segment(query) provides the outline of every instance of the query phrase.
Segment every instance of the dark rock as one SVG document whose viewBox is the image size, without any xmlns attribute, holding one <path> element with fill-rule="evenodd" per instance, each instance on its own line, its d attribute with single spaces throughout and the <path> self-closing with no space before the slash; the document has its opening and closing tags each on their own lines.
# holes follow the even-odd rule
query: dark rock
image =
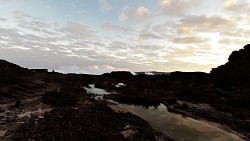
<svg viewBox="0 0 250 141">
<path fill-rule="evenodd" d="M 6 120 L 6 122 L 13 122 L 17 119 L 14 117 L 7 117 Z"/>
<path fill-rule="evenodd" d="M 233 51 L 229 57 L 227 63 L 216 68 L 213 68 L 210 74 L 218 79 L 235 80 L 249 80 L 250 76 L 250 55 L 250 44 L 247 45 L 243 47 L 245 48 L 238 50 L 240 51 Z"/>
<path fill-rule="evenodd" d="M 13 134 L 15 135 L 11 136 L 11 139 L 15 140 L 19 140 L 23 139 L 24 135 L 21 133 L 16 133 L 18 134 Z"/>
<path fill-rule="evenodd" d="M 21 130 L 16 131 L 12 137 L 12 139 L 19 140 L 43 140 L 41 141 L 50 140 L 68 140 L 75 141 L 79 140 L 98 141 L 104 141 L 117 140 L 122 141 L 126 140 L 121 133 L 127 125 L 131 125 L 134 131 L 136 131 L 134 136 L 130 139 L 135 140 L 155 140 L 156 132 L 152 129 L 148 123 L 142 120 L 138 117 L 134 115 L 127 113 L 116 113 L 112 111 L 109 107 L 104 104 L 98 104 L 85 108 L 73 109 L 68 107 L 60 108 L 56 108 L 50 112 L 47 112 L 44 117 L 44 119 L 40 119 L 36 122 L 32 122 L 28 121 L 24 124 L 19 127 Z"/>
<path fill-rule="evenodd" d="M 17 100 L 13 106 L 14 107 L 18 108 L 18 106 L 19 108 L 21 104 L 21 100 Z"/>
<path fill-rule="evenodd" d="M 177 71 L 175 72 L 171 72 L 170 76 L 175 76 L 190 77 L 206 77 L 208 74 L 204 72 L 183 72 Z"/>
<path fill-rule="evenodd" d="M 167 104 L 171 105 L 178 104 L 176 99 L 170 98 L 171 99 L 167 99 Z"/>
</svg>

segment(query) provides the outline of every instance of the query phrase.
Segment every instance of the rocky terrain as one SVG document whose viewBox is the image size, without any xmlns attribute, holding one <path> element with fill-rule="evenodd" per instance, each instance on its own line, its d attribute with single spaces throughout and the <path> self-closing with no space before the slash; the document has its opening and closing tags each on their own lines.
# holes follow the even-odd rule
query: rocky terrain
<svg viewBox="0 0 250 141">
<path fill-rule="evenodd" d="M 162 103 L 166 105 L 169 111 L 219 124 L 222 129 L 235 133 L 245 139 L 250 140 L 250 74 L 249 76 L 250 45 L 246 45 L 243 49 L 234 52 L 230 55 L 228 63 L 213 69 L 209 74 L 201 72 L 173 72 L 170 74 L 146 75 L 144 72 L 134 76 L 131 72 L 113 72 L 100 75 L 68 74 L 64 74 L 53 72 L 41 72 L 22 68 L 16 65 L 0 59 L 0 140 L 82 140 L 144 140 L 173 140 L 160 132 L 154 129 L 145 121 L 125 110 L 118 110 L 110 103 L 104 100 L 98 100 L 92 99 L 83 87 L 89 87 L 88 84 L 95 84 L 95 87 L 105 89 L 111 93 L 103 98 L 112 100 L 121 103 L 149 106 L 156 106 Z"/>
<path fill-rule="evenodd" d="M 149 75 L 141 74 L 137 75 L 132 78 L 128 77 L 123 81 L 127 86 L 118 89 L 112 85 L 112 83 L 116 84 L 121 78 L 114 79 L 111 74 L 107 75 L 107 74 L 98 79 L 99 88 L 105 88 L 111 91 L 116 91 L 120 94 L 106 96 L 106 98 L 114 100 L 121 103 L 136 104 L 147 106 L 155 106 L 163 103 L 168 106 L 170 111 L 178 113 L 198 119 L 202 119 L 220 124 L 226 128 L 230 128 L 230 130 L 246 139 L 250 140 L 250 88 L 249 66 L 250 54 L 250 45 L 246 45 L 243 49 L 234 52 L 230 55 L 227 63 L 217 68 L 212 69 L 211 73 L 207 74 L 202 72 L 174 72 L 169 75 Z M 203 108 L 205 104 L 209 108 Z"/>
<path fill-rule="evenodd" d="M 70 74 L 66 75 L 58 73 L 39 73 L 26 69 L 20 67 L 16 65 L 3 60 L 0 60 L 0 128 L 0 140 L 6 141 L 15 140 L 22 141 L 33 140 L 39 140 L 43 141 L 52 140 L 68 140 L 73 141 L 84 140 L 88 141 L 111 140 L 167 140 L 172 141 L 169 137 L 154 129 L 145 121 L 141 119 L 137 116 L 123 110 L 123 112 L 113 110 L 108 102 L 94 100 L 88 96 L 83 86 L 88 87 L 88 83 L 93 83 L 92 76 Z"/>
</svg>

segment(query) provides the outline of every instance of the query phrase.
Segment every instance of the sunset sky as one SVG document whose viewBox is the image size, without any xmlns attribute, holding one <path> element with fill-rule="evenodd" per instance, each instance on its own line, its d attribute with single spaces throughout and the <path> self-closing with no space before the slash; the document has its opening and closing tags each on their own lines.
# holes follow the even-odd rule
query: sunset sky
<svg viewBox="0 0 250 141">
<path fill-rule="evenodd" d="M 202 71 L 209 72 L 211 69 L 227 62 L 228 57 L 233 50 L 238 50 L 250 42 L 250 0 L 0 0 L 0 58 L 17 64 L 23 67 L 34 68 L 46 68 L 66 73 L 70 72 L 81 73 L 91 73 L 98 74 L 106 72 L 122 70 L 137 71 Z"/>
</svg>

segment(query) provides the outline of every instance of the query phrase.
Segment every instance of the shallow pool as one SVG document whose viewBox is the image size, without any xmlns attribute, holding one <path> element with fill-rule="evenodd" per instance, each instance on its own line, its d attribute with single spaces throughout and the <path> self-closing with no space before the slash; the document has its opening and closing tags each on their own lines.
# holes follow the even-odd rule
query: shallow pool
<svg viewBox="0 0 250 141">
<path fill-rule="evenodd" d="M 155 128 L 161 131 L 171 137 L 177 141 L 245 141 L 236 135 L 231 133 L 230 133 L 208 124 L 188 117 L 184 117 L 181 115 L 169 112 L 166 106 L 162 104 L 156 107 L 148 107 L 138 106 L 132 105 L 120 104 L 111 100 L 109 100 L 109 101 L 117 104 L 133 113 L 137 115 L 143 119 L 149 122 L 153 128 Z M 89 93 L 93 94 L 93 98 L 98 99 L 103 99 L 103 95 L 105 95 L 110 94 L 103 89 L 95 88 L 95 86 L 90 84 L 90 88 L 88 88 L 84 87 L 88 93 Z"/>
</svg>

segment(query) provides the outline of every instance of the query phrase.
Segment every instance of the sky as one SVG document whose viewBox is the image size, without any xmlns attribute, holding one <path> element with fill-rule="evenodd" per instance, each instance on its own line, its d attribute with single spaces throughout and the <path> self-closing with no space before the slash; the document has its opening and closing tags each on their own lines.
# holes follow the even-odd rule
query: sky
<svg viewBox="0 0 250 141">
<path fill-rule="evenodd" d="M 65 73 L 82 73 L 101 74 L 107 72 L 124 70 L 133 72 L 140 71 L 162 71 L 166 72 L 179 71 L 199 71 L 210 72 L 211 69 L 227 62 L 228 57 L 232 51 L 239 49 L 250 42 L 250 0 L 0 0 L 0 58 L 17 64 L 26 68 L 45 68 Z"/>
</svg>

